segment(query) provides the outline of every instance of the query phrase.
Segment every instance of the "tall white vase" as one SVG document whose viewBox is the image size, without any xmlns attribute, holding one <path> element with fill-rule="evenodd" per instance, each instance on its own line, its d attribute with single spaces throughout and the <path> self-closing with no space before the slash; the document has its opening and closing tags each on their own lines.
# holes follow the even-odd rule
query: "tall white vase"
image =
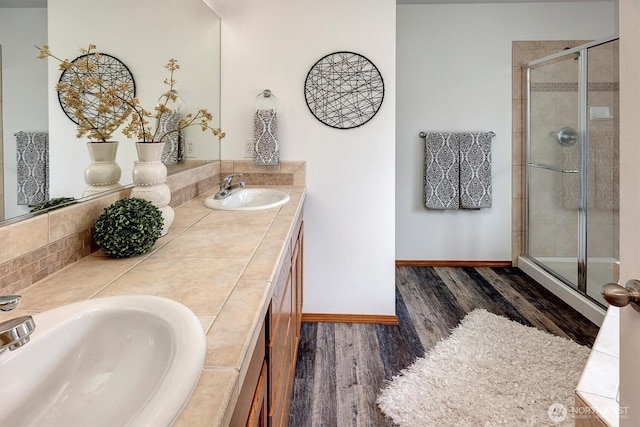
<svg viewBox="0 0 640 427">
<path fill-rule="evenodd" d="M 89 196 L 94 194 L 121 187 L 119 182 L 121 175 L 121 169 L 115 160 L 118 144 L 117 140 L 107 142 L 88 142 L 87 145 L 91 159 L 91 162 L 85 170 L 85 181 L 87 185 L 82 196 Z"/>
<path fill-rule="evenodd" d="M 166 166 L 162 163 L 161 158 L 165 143 L 139 143 L 136 144 L 139 160 L 134 161 L 133 178 L 134 186 L 131 193 L 131 197 L 138 197 L 149 201 L 161 211 L 164 223 L 161 236 L 166 235 L 174 219 L 174 211 L 169 205 L 171 198 L 171 191 L 166 183 L 167 171 Z"/>
</svg>

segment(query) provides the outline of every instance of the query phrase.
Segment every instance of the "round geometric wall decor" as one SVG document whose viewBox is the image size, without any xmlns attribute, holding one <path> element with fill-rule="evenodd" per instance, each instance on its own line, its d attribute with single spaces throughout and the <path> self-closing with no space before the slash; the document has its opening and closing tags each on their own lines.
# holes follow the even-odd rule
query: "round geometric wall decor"
<svg viewBox="0 0 640 427">
<path fill-rule="evenodd" d="M 126 90 L 123 94 L 126 99 L 131 99 L 135 97 L 136 88 L 133 76 L 127 66 L 118 59 L 110 55 L 102 53 L 98 54 L 94 53 L 82 55 L 74 59 L 71 63 L 77 63 L 86 59 L 88 55 L 95 56 L 91 60 L 97 66 L 97 70 L 92 70 L 91 73 L 99 78 L 104 82 L 106 86 L 114 86 L 122 83 L 126 83 Z M 94 117 L 102 122 L 108 123 L 118 115 L 125 111 L 125 105 L 119 107 L 117 111 L 108 112 L 99 114 L 97 110 L 99 101 L 92 92 L 86 92 L 81 95 L 87 106 L 83 113 L 87 117 Z M 88 72 L 78 71 L 78 68 L 82 71 L 82 67 L 73 67 L 74 72 L 69 68 L 65 69 L 60 76 L 59 82 L 73 85 L 74 79 L 79 78 L 82 80 Z M 60 93 L 58 93 L 59 102 L 64 112 L 75 124 L 80 124 L 74 113 L 72 108 L 62 99 Z M 98 122 L 98 127 L 102 124 Z"/>
<path fill-rule="evenodd" d="M 313 65 L 308 73 L 305 83 L 305 100 L 310 111 L 318 120 L 330 127 L 341 129 L 348 129 L 360 126 L 371 120 L 380 108 L 384 98 L 384 84 L 381 74 L 375 65 L 365 57 L 357 53 L 341 51 L 324 56 Z"/>
</svg>

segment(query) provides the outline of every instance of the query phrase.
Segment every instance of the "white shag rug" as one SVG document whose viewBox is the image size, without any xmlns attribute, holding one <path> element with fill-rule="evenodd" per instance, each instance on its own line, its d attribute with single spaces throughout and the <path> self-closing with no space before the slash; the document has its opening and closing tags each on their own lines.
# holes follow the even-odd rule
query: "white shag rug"
<svg viewBox="0 0 640 427">
<path fill-rule="evenodd" d="M 574 422 L 570 410 L 574 403 L 574 391 L 590 352 L 589 348 L 571 341 L 481 310 L 475 310 L 467 315 L 445 340 L 438 343 L 423 357 L 394 377 L 381 392 L 376 402 L 384 414 L 402 427 L 493 426 L 573 426 Z"/>
</svg>

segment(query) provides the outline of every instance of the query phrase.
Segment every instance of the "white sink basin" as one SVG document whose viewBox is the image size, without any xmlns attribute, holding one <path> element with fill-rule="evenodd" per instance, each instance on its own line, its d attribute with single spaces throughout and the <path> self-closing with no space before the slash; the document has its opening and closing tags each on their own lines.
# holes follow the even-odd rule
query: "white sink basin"
<svg viewBox="0 0 640 427">
<path fill-rule="evenodd" d="M 85 301 L 33 315 L 36 326 L 29 343 L 18 349 L 0 354 L 0 393 L 1 399 L 0 426 L 79 426 L 170 425 L 190 396 L 200 375 L 206 350 L 205 337 L 201 323 L 189 309 L 173 300 L 150 296 L 116 296 Z"/>
<path fill-rule="evenodd" d="M 257 210 L 274 208 L 282 205 L 286 203 L 290 200 L 290 196 L 286 193 L 279 190 L 264 188 L 244 188 L 233 192 L 227 197 L 223 199 L 216 199 L 212 196 L 207 197 L 204 202 L 205 206 L 213 209 L 226 210 Z"/>
</svg>

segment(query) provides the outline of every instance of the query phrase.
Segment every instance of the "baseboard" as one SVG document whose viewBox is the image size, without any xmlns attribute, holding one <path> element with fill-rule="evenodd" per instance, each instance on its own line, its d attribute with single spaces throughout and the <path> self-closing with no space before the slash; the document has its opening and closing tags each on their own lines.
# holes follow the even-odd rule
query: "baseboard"
<svg viewBox="0 0 640 427">
<path fill-rule="evenodd" d="M 302 322 L 309 322 L 316 323 L 320 322 L 329 323 L 361 323 L 378 324 L 397 325 L 398 321 L 396 315 L 378 315 L 356 314 L 345 314 L 323 313 L 302 313 Z"/>
<path fill-rule="evenodd" d="M 478 260 L 396 260 L 396 266 L 432 267 L 513 267 L 512 261 Z"/>
</svg>

